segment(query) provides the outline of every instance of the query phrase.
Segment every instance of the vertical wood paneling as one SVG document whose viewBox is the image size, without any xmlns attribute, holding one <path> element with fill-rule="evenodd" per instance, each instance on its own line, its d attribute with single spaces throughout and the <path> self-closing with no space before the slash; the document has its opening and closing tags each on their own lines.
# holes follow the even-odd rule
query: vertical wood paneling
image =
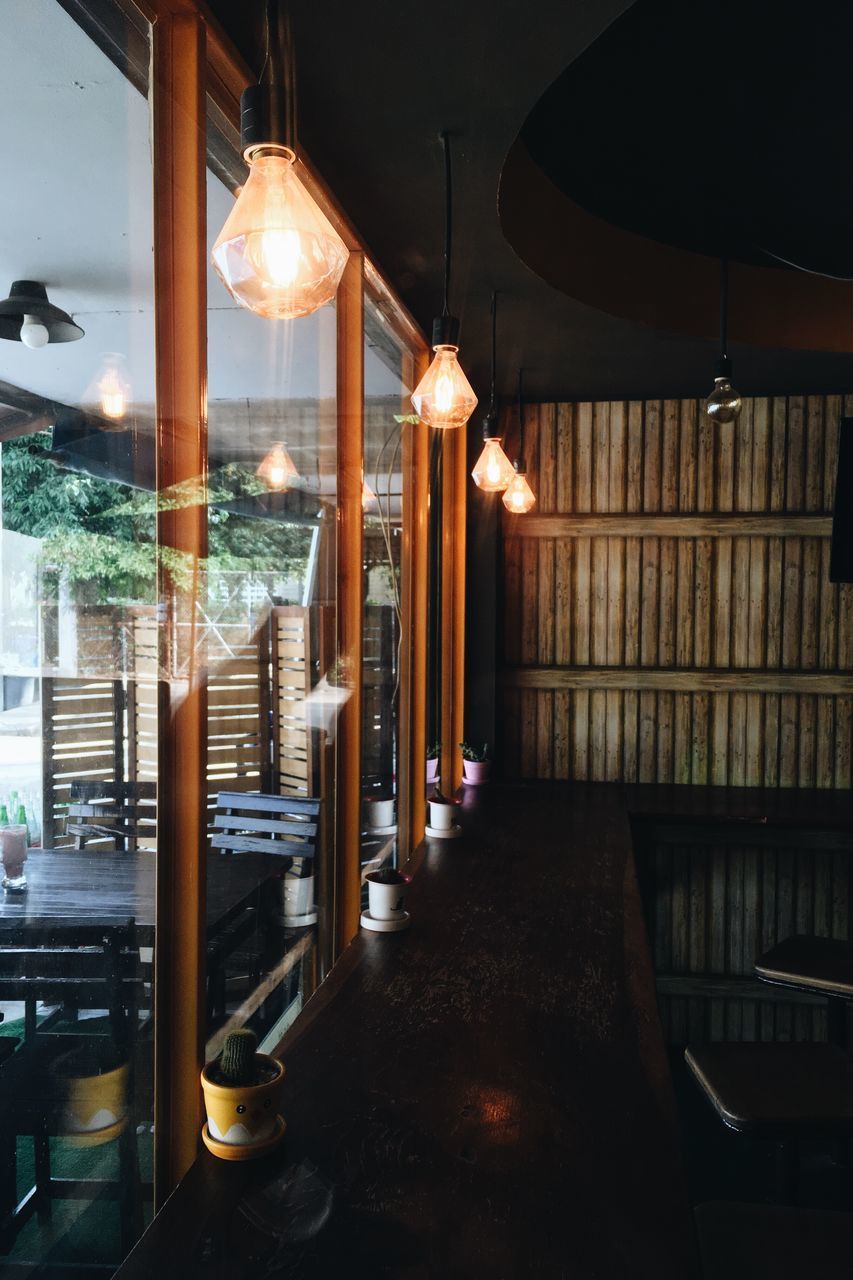
<svg viewBox="0 0 853 1280">
<path fill-rule="evenodd" d="M 518 772 L 533 775 L 769 786 L 850 786 L 851 705 L 843 684 L 837 694 L 754 693 L 749 688 L 750 671 L 853 671 L 853 589 L 828 582 L 828 539 L 735 532 L 730 536 L 675 537 L 608 535 L 526 536 L 519 520 L 504 546 L 504 659 L 507 667 L 610 667 L 744 671 L 743 689 L 685 696 L 667 691 L 570 689 L 506 691 L 507 705 L 519 709 L 514 743 Z M 697 400 L 526 406 L 527 459 L 544 514 L 702 513 L 825 512 L 832 496 L 841 396 L 747 399 L 738 424 L 712 425 Z"/>
</svg>

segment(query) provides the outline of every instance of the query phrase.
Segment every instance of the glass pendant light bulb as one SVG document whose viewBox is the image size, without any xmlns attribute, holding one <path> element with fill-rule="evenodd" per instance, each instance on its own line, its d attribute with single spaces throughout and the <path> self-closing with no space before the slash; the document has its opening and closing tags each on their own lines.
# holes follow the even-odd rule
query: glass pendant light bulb
<svg viewBox="0 0 853 1280">
<path fill-rule="evenodd" d="M 435 357 L 411 397 L 413 406 L 423 422 L 438 429 L 449 429 L 464 426 L 479 402 L 457 359 L 458 347 L 448 344 L 441 344 L 434 347 Z"/>
<path fill-rule="evenodd" d="M 22 343 L 30 349 L 39 349 L 45 346 L 49 340 L 49 332 L 46 326 L 35 315 L 25 314 L 20 330 L 20 338 Z"/>
<path fill-rule="evenodd" d="M 282 442 L 275 442 L 258 467 L 256 473 L 272 491 L 285 491 L 299 478 L 299 474 L 290 456 Z"/>
<path fill-rule="evenodd" d="M 720 424 L 726 424 L 735 421 L 739 415 L 742 407 L 742 400 L 740 395 L 733 387 L 727 374 L 715 377 L 715 384 L 713 390 L 705 402 L 705 411 L 709 418 Z"/>
<path fill-rule="evenodd" d="M 515 475 L 514 469 L 503 449 L 499 438 L 487 438 L 471 474 L 476 485 L 485 492 L 501 492 L 505 490 Z"/>
<path fill-rule="evenodd" d="M 525 514 L 535 505 L 536 499 L 523 471 L 515 471 L 503 495 L 502 501 L 507 510 L 514 514 Z"/>
<path fill-rule="evenodd" d="M 117 353 L 106 353 L 103 358 L 102 369 L 96 383 L 96 395 L 101 413 L 110 420 L 119 421 L 124 417 L 131 397 L 131 387 L 124 370 L 124 357 Z"/>
<path fill-rule="evenodd" d="M 350 251 L 302 186 L 294 171 L 295 153 L 287 146 L 270 143 L 248 146 L 243 154 L 251 171 L 212 250 L 212 262 L 223 283 L 239 304 L 268 319 L 292 319 L 310 314 L 334 298 Z"/>
</svg>

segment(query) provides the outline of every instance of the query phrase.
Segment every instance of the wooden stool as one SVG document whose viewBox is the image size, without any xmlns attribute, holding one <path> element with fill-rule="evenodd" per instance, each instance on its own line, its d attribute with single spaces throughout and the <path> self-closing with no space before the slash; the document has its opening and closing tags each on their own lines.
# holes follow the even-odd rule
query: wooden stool
<svg viewBox="0 0 853 1280">
<path fill-rule="evenodd" d="M 836 1212 L 798 1209 L 792 1210 L 769 1205 L 710 1202 L 697 1206 L 694 1213 L 704 1280 L 753 1280 L 767 1276 L 777 1280 L 805 1280 L 809 1277 L 822 1280 L 849 1280 L 853 1267 L 853 1215 Z"/>
<path fill-rule="evenodd" d="M 847 1048 L 847 1003 L 853 999 L 853 943 L 824 937 L 794 936 L 779 943 L 759 958 L 755 965 L 756 976 L 769 983 L 791 987 L 827 997 L 828 1034 L 831 1042 Z"/>
<path fill-rule="evenodd" d="M 836 1137 L 853 1134 L 853 1059 L 835 1045 L 822 1043 L 716 1043 L 687 1048 L 685 1061 L 723 1122 L 735 1131 L 754 1137 L 767 1139 L 777 1143 L 777 1189 L 781 1198 L 795 1202 L 797 1174 L 796 1143 L 799 1136 L 827 1134 Z"/>
</svg>

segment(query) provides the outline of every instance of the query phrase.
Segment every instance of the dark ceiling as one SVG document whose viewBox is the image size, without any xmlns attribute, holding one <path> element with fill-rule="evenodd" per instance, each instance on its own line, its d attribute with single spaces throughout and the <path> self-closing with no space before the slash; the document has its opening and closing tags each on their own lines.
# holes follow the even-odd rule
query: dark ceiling
<svg viewBox="0 0 853 1280">
<path fill-rule="evenodd" d="M 851 227 L 851 114 L 844 76 L 852 40 L 822 20 L 848 9 L 837 1 L 743 0 L 580 0 L 436 0 L 428 6 L 381 0 L 291 0 L 299 77 L 301 136 L 310 156 L 367 242 L 377 262 L 427 332 L 441 299 L 443 204 L 440 128 L 453 132 L 456 185 L 453 309 L 462 319 L 462 358 L 484 406 L 488 388 L 489 294 L 494 287 L 502 294 L 499 334 L 499 391 L 511 397 L 520 363 L 532 400 L 704 395 L 710 387 L 716 344 L 645 328 L 580 304 L 545 283 L 523 264 L 503 237 L 496 207 L 503 161 L 530 115 L 524 139 L 557 184 L 588 209 L 644 233 L 716 255 L 723 240 L 745 259 L 768 248 L 820 268 L 853 268 L 843 233 L 853 242 Z M 853 386 L 853 356 L 733 346 L 740 389 L 746 394 L 839 390 Z M 257 9 L 239 0 L 211 0 L 212 7 L 251 66 L 258 66 Z M 812 217 L 822 210 L 819 232 Z"/>
</svg>

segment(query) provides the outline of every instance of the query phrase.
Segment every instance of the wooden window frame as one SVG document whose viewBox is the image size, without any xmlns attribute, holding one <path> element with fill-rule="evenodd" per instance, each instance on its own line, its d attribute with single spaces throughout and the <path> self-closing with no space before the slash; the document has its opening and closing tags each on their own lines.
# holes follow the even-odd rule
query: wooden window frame
<svg viewBox="0 0 853 1280">
<path fill-rule="evenodd" d="M 134 0 L 151 25 L 153 45 L 151 99 L 154 124 L 155 322 L 157 327 L 158 489 L 191 479 L 200 485 L 198 505 L 159 516 L 158 541 L 199 562 L 206 553 L 206 214 L 204 191 L 207 163 L 206 126 L 209 101 L 236 132 L 241 90 L 255 78 L 202 0 Z M 203 677 L 178 707 L 167 682 L 161 683 L 159 741 L 161 767 L 160 842 L 158 852 L 155 1060 L 155 1204 L 159 1207 L 196 1157 L 200 1117 L 198 1074 L 203 1059 L 204 893 L 206 693 Z M 365 289 L 381 300 L 384 315 L 413 360 L 418 379 L 428 364 L 429 351 L 420 329 L 367 256 L 365 246 L 308 159 L 301 152 L 298 176 L 352 253 L 338 301 L 338 642 L 360 686 L 363 648 L 362 612 L 363 316 Z M 405 860 L 423 837 L 425 810 L 425 731 L 428 479 L 428 430 L 405 431 L 403 454 L 403 518 L 400 791 L 401 860 Z M 344 713 L 337 758 L 335 925 L 337 955 L 358 927 L 361 769 L 360 697 L 353 697 Z M 454 519 L 449 541 L 452 581 L 440 604 L 452 614 L 452 662 L 442 661 L 454 727 L 461 718 L 464 585 L 464 432 L 447 448 L 456 461 L 449 482 Z M 461 762 L 453 760 L 454 786 L 461 775 Z M 172 589 L 161 573 L 162 596 Z"/>
</svg>

